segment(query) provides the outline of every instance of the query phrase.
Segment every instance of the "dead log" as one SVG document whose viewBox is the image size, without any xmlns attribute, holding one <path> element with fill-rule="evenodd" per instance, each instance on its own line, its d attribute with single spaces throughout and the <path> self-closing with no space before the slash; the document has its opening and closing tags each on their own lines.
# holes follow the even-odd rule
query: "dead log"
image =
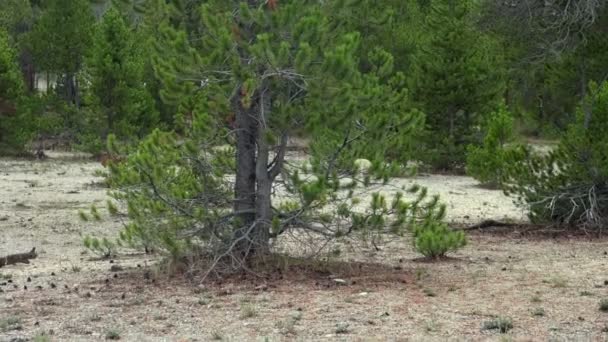
<svg viewBox="0 0 608 342">
<path fill-rule="evenodd" d="M 504 227 L 511 227 L 521 225 L 521 223 L 511 223 L 503 222 L 492 220 L 486 220 L 471 226 L 460 228 L 458 230 L 468 231 L 471 230 L 480 230 L 485 228 Z"/>
<path fill-rule="evenodd" d="M 13 264 L 22 263 L 29 264 L 29 260 L 37 257 L 36 248 L 34 247 L 31 251 L 23 253 L 21 253 L 13 254 L 2 257 L 0 257 L 0 267 Z"/>
</svg>

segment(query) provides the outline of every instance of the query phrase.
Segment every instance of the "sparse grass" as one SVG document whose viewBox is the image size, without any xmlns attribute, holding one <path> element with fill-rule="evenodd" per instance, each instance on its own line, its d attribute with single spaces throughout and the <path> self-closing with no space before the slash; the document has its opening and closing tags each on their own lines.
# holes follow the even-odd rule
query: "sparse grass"
<svg viewBox="0 0 608 342">
<path fill-rule="evenodd" d="M 17 330 L 21 330 L 22 328 L 22 321 L 20 317 L 16 316 L 10 316 L 0 320 L 0 331 L 5 332 Z"/>
<path fill-rule="evenodd" d="M 97 314 L 93 314 L 90 318 L 89 320 L 92 322 L 98 322 L 102 320 L 102 317 L 101 316 Z"/>
<path fill-rule="evenodd" d="M 541 317 L 545 316 L 545 312 L 544 308 L 537 308 L 532 311 L 532 315 L 537 317 Z"/>
<path fill-rule="evenodd" d="M 420 281 L 424 279 L 424 278 L 428 276 L 428 272 L 426 268 L 421 267 L 417 267 L 415 270 L 415 275 L 416 281 Z"/>
<path fill-rule="evenodd" d="M 564 288 L 568 287 L 568 279 L 565 278 L 560 276 L 556 276 L 549 279 L 544 279 L 542 282 L 546 284 L 550 284 L 552 287 L 557 288 Z"/>
<path fill-rule="evenodd" d="M 276 324 L 276 326 L 279 330 L 281 334 L 286 335 L 296 335 L 296 331 L 295 327 L 297 322 L 293 319 L 292 318 L 288 318 L 283 320 L 279 320 Z"/>
<path fill-rule="evenodd" d="M 108 340 L 119 340 L 120 338 L 120 334 L 117 330 L 113 329 L 108 329 L 110 330 L 107 330 L 105 337 Z"/>
<path fill-rule="evenodd" d="M 531 297 L 531 302 L 534 303 L 538 303 L 542 302 L 542 300 L 540 296 L 538 295 L 533 295 L 535 296 Z"/>
<path fill-rule="evenodd" d="M 429 288 L 425 288 L 423 291 L 424 294 L 428 297 L 436 297 L 436 293 L 431 289 Z"/>
<path fill-rule="evenodd" d="M 608 299 L 606 298 L 602 299 L 601 299 L 599 303 L 599 310 L 603 312 L 608 312 Z"/>
<path fill-rule="evenodd" d="M 0 280 L 9 280 L 13 278 L 13 275 L 9 273 L 0 273 Z"/>
<path fill-rule="evenodd" d="M 213 331 L 211 335 L 212 340 L 219 341 L 225 340 L 221 332 L 217 331 Z"/>
<path fill-rule="evenodd" d="M 301 319 L 302 317 L 302 312 L 298 311 L 295 311 L 287 318 L 283 320 L 277 321 L 276 326 L 283 335 L 296 335 L 296 331 L 295 328 L 297 324 Z"/>
<path fill-rule="evenodd" d="M 72 265 L 71 267 L 71 271 L 74 273 L 79 273 L 81 271 L 81 267 L 77 265 Z"/>
<path fill-rule="evenodd" d="M 585 291 L 582 291 L 578 294 L 581 296 L 592 296 L 593 294 L 589 291 L 583 290 Z"/>
<path fill-rule="evenodd" d="M 439 331 L 439 323 L 434 319 L 431 320 L 426 322 L 425 324 L 425 328 L 426 332 L 435 332 Z"/>
<path fill-rule="evenodd" d="M 337 323 L 336 326 L 335 333 L 338 334 L 345 334 L 349 333 L 349 324 L 344 322 L 339 322 L 341 323 Z"/>
<path fill-rule="evenodd" d="M 513 326 L 512 319 L 508 317 L 502 317 L 500 316 L 488 321 L 483 322 L 482 329 L 485 330 L 497 330 L 501 333 L 506 333 L 512 329 L 513 329 Z"/>
<path fill-rule="evenodd" d="M 35 342 L 51 342 L 51 340 L 49 336 L 43 333 L 42 333 L 33 337 L 32 341 Z"/>
<path fill-rule="evenodd" d="M 254 305 L 250 304 L 242 304 L 240 310 L 241 311 L 240 318 L 243 319 L 253 318 L 253 317 L 257 316 L 257 311 Z"/>
</svg>

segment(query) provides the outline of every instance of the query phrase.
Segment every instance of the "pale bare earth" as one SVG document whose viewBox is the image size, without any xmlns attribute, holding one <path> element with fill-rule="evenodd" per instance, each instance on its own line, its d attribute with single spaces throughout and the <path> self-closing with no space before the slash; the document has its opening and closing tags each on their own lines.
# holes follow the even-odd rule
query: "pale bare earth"
<svg viewBox="0 0 608 342">
<path fill-rule="evenodd" d="M 607 240 L 562 236 L 556 239 L 535 237 L 514 233 L 502 234 L 477 233 L 470 235 L 470 244 L 447 261 L 432 263 L 418 261 L 408 238 L 393 241 L 378 251 L 372 248 L 343 249 L 343 254 L 332 261 L 350 261 L 339 267 L 319 262 L 313 271 L 299 272 L 298 265 L 286 262 L 281 273 L 268 278 L 227 279 L 219 283 L 200 285 L 181 278 L 171 279 L 154 270 L 154 257 L 135 253 L 120 256 L 112 262 L 98 259 L 82 247 L 82 235 L 115 236 L 122 222 L 105 217 L 102 222 L 81 222 L 76 211 L 105 202 L 107 190 L 96 184 L 102 180 L 92 174 L 101 167 L 98 163 L 82 160 L 51 159 L 46 161 L 0 160 L 0 256 L 37 247 L 41 254 L 29 264 L 11 265 L 0 269 L 0 341 L 44 340 L 42 334 L 52 341 L 95 341 L 114 336 L 126 341 L 354 341 L 598 341 L 607 339 L 608 314 L 599 310 L 600 299 L 608 298 Z M 439 193 L 448 204 L 450 222 L 473 223 L 485 219 L 520 221 L 526 218 L 500 191 L 481 189 L 471 178 L 433 175 L 415 179 L 417 183 L 429 187 L 431 193 Z M 507 333 L 482 329 L 482 325 L 496 316 L 511 317 L 514 328 Z M 394 186 L 408 185 L 412 180 L 396 180 Z"/>
</svg>

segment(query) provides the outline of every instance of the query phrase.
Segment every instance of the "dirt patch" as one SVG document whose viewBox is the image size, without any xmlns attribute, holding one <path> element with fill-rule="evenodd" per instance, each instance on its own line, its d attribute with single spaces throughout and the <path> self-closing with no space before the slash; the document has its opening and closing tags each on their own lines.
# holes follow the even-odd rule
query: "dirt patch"
<svg viewBox="0 0 608 342">
<path fill-rule="evenodd" d="M 255 276 L 231 277 L 201 285 L 195 278 L 168 278 L 156 269 L 157 258 L 146 254 L 121 255 L 114 260 L 102 260 L 82 248 L 82 237 L 86 235 L 115 236 L 122 224 L 121 220 L 107 217 L 100 223 L 79 221 L 77 210 L 106 201 L 106 189 L 96 186 L 102 179 L 94 176 L 101 166 L 94 161 L 51 159 L 44 161 L 0 160 L 0 255 L 26 251 L 35 246 L 40 255 L 28 265 L 19 264 L 0 268 L 0 341 L 26 339 L 45 334 L 53 340 L 87 341 L 118 337 L 127 341 L 207 341 L 211 340 L 258 341 L 335 341 L 441 341 L 451 338 L 477 341 L 510 339 L 520 341 L 555 340 L 604 340 L 608 315 L 599 310 L 599 300 L 608 297 L 608 276 L 604 273 L 608 262 L 608 245 L 607 241 L 561 234 L 556 239 L 504 231 L 498 234 L 470 233 L 470 245 L 442 262 L 421 262 L 412 250 L 410 238 L 394 239 L 378 250 L 371 246 L 340 245 L 340 256 L 328 256 L 312 265 L 290 259 Z M 448 204 L 449 220 L 462 224 L 487 219 L 525 221 L 523 213 L 502 192 L 479 188 L 469 177 L 429 176 L 410 180 L 396 180 L 392 186 L 415 182 L 428 187 L 430 193 L 439 193 Z M 484 323 L 498 316 L 512 318 L 513 328 L 506 334 L 483 329 Z"/>
</svg>

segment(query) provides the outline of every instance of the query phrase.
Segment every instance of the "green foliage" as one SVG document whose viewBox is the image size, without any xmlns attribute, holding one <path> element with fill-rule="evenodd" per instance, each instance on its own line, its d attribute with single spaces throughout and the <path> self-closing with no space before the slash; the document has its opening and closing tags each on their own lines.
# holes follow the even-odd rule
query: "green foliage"
<svg viewBox="0 0 608 342">
<path fill-rule="evenodd" d="M 14 104 L 24 92 L 23 80 L 17 64 L 16 50 L 10 45 L 8 33 L 0 28 L 0 101 L 12 102 Z"/>
<path fill-rule="evenodd" d="M 431 258 L 440 258 L 445 256 L 449 252 L 454 251 L 466 245 L 467 241 L 465 234 L 461 231 L 455 231 L 449 228 L 445 223 L 431 222 L 426 222 L 422 225 L 415 227 L 413 236 L 414 240 L 414 246 L 417 251 L 426 257 Z"/>
<path fill-rule="evenodd" d="M 34 26 L 30 37 L 36 63 L 43 70 L 55 73 L 75 74 L 80 71 L 83 64 L 85 55 L 90 47 L 94 20 L 89 3 L 85 0 L 50 0 L 45 3 L 44 11 Z"/>
<path fill-rule="evenodd" d="M 608 312 L 608 299 L 604 298 L 605 299 L 601 299 L 599 303 L 599 310 L 602 312 Z"/>
<path fill-rule="evenodd" d="M 52 0 L 45 2 L 42 13 L 28 36 L 28 42 L 35 62 L 39 69 L 56 75 L 59 79 L 56 88 L 57 94 L 61 95 L 68 103 L 79 105 L 81 97 L 79 84 L 87 82 L 79 78 L 78 74 L 82 69 L 86 55 L 91 47 L 94 19 L 90 5 L 87 0 Z"/>
<path fill-rule="evenodd" d="M 419 155 L 422 160 L 428 163 L 435 169 L 461 169 L 464 165 L 467 145 L 475 141 L 478 127 L 486 116 L 498 103 L 505 87 L 504 78 L 504 68 L 498 51 L 499 45 L 489 36 L 485 35 L 475 27 L 475 6 L 473 1 L 431 1 L 430 12 L 426 18 L 425 27 L 429 33 L 428 44 L 423 45 L 422 52 L 417 59 L 420 77 L 417 87 L 413 89 L 416 98 L 426 115 L 427 131 L 423 138 L 425 144 Z"/>
<path fill-rule="evenodd" d="M 506 333 L 513 329 L 513 323 L 511 318 L 507 317 L 495 317 L 497 318 L 487 321 L 484 322 L 482 328 L 484 330 L 497 330 L 501 333 Z"/>
<path fill-rule="evenodd" d="M 83 240 L 84 247 L 103 258 L 108 258 L 116 254 L 117 243 L 113 242 L 106 238 L 99 239 L 95 237 L 86 236 Z"/>
<path fill-rule="evenodd" d="M 500 185 L 502 181 L 503 175 L 508 167 L 519 160 L 527 157 L 528 151 L 524 146 L 513 143 L 515 136 L 513 130 L 513 117 L 504 104 L 499 107 L 497 111 L 491 114 L 488 120 L 487 127 L 487 132 L 483 142 L 482 146 L 470 145 L 468 149 L 467 162 L 467 173 L 485 185 L 495 187 Z"/>
<path fill-rule="evenodd" d="M 91 75 L 91 101 L 95 109 L 103 113 L 103 117 L 90 117 L 89 127 L 96 129 L 98 138 L 104 137 L 111 132 L 121 139 L 132 137 L 142 137 L 158 125 L 159 118 L 152 98 L 146 87 L 144 80 L 145 51 L 137 40 L 137 35 L 127 24 L 116 9 L 112 8 L 104 14 L 102 19 L 96 27 L 94 38 L 94 48 L 88 61 L 88 65 Z"/>
<path fill-rule="evenodd" d="M 600 85 L 591 84 L 588 95 L 580 104 L 577 110 L 575 123 L 571 124 L 555 149 L 546 155 L 537 155 L 518 162 L 509 168 L 505 183 L 507 192 L 518 194 L 521 203 L 529 207 L 529 216 L 535 222 L 548 222 L 578 226 L 580 228 L 598 229 L 605 226 L 605 221 L 608 216 L 608 208 L 605 203 L 608 177 L 608 138 L 606 134 L 608 118 L 608 82 Z"/>
<path fill-rule="evenodd" d="M 413 108 L 407 92 L 405 75 L 395 70 L 395 57 L 380 47 L 369 48 L 363 63 L 360 57 L 362 35 L 333 20 L 342 17 L 352 8 L 350 2 L 311 2 L 287 1 L 274 8 L 263 2 L 258 6 L 213 0 L 199 6 L 200 18 L 194 21 L 180 17 L 188 24 L 176 25 L 168 18 L 160 19 L 157 42 L 163 44 L 154 63 L 163 101 L 179 109 L 180 135 L 156 130 L 131 151 L 119 149 L 111 138 L 109 151 L 127 156 L 124 163 L 110 166 L 108 180 L 113 189 L 110 195 L 125 207 L 130 220 L 120 238 L 134 247 L 152 247 L 173 257 L 196 253 L 220 259 L 229 255 L 237 260 L 254 255 L 254 251 L 288 231 L 304 229 L 329 239 L 352 235 L 378 237 L 385 233 L 402 234 L 411 230 L 422 236 L 421 241 L 440 240 L 440 244 L 433 242 L 433 253 L 443 254 L 462 245 L 463 238 L 457 238 L 435 224 L 444 218 L 445 208 L 436 197 L 428 198 L 426 189 L 417 187 L 390 197 L 379 193 L 369 196 L 371 186 L 384 183 L 400 168 L 384 160 L 385 151 L 408 151 L 413 143 L 413 133 L 423 125 L 423 114 Z M 312 139 L 310 168 L 282 161 L 288 138 L 302 133 Z M 238 204 L 253 194 L 239 189 L 239 180 L 253 186 L 254 206 L 241 209 Z M 233 115 L 241 126 L 230 134 L 225 134 L 232 128 L 225 122 Z M 361 158 L 369 159 L 369 168 L 362 173 L 354 163 Z M 248 141 L 234 148 L 223 148 L 244 138 Z M 280 190 L 285 202 L 271 195 Z"/>
</svg>

